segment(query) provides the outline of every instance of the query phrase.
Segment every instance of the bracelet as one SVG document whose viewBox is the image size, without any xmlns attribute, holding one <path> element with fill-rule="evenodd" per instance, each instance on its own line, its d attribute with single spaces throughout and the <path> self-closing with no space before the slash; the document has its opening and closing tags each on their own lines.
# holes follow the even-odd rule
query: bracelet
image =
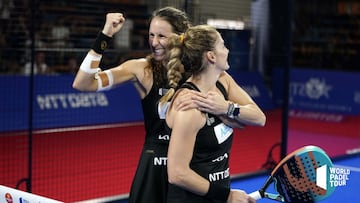
<svg viewBox="0 0 360 203">
<path fill-rule="evenodd" d="M 99 32 L 96 39 L 91 48 L 97 53 L 102 55 L 107 47 L 109 43 L 112 39 L 113 38 L 106 35 L 101 32 Z"/>
<path fill-rule="evenodd" d="M 235 106 L 234 103 L 230 102 L 228 108 L 226 115 L 229 117 L 231 117 L 233 114 Z"/>
<path fill-rule="evenodd" d="M 209 199 L 215 199 L 219 200 L 224 201 L 226 202 L 228 198 L 230 192 L 230 188 L 226 187 L 227 186 L 222 186 L 222 185 L 211 182 L 210 183 L 209 189 L 205 197 Z"/>
</svg>

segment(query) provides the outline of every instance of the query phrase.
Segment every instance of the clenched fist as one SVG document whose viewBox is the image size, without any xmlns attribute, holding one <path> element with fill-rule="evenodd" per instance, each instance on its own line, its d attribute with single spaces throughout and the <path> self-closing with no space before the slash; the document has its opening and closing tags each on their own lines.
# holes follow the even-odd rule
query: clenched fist
<svg viewBox="0 0 360 203">
<path fill-rule="evenodd" d="M 108 13 L 106 16 L 106 21 L 102 31 L 103 33 L 104 34 L 110 37 L 111 37 L 121 29 L 124 24 L 125 20 L 122 13 Z"/>
</svg>

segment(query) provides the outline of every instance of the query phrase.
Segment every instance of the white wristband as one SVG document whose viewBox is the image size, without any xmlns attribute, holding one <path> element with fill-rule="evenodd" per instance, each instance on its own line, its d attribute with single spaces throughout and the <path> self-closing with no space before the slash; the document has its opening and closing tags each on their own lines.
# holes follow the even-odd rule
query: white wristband
<svg viewBox="0 0 360 203">
<path fill-rule="evenodd" d="M 260 200 L 262 198 L 260 192 L 258 191 L 254 191 L 256 192 L 253 192 L 249 194 L 248 195 L 256 200 Z"/>
<path fill-rule="evenodd" d="M 88 53 L 82 62 L 80 66 L 80 70 L 81 70 L 85 72 L 90 74 L 94 74 L 102 70 L 99 67 L 99 66 L 101 59 L 102 56 L 93 55 L 89 53 Z"/>
<path fill-rule="evenodd" d="M 104 70 L 106 71 L 96 73 L 95 78 L 98 82 L 98 87 L 97 91 L 102 91 L 111 89 L 111 88 L 113 85 L 114 81 L 112 73 L 110 70 Z"/>
</svg>

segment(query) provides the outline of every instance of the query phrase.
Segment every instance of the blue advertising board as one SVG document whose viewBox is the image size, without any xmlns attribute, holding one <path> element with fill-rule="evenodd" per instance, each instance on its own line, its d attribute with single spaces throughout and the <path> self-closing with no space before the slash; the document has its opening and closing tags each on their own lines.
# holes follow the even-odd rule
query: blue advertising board
<svg viewBox="0 0 360 203">
<path fill-rule="evenodd" d="M 264 81 L 261 76 L 260 73 L 253 71 L 254 72 L 244 71 L 232 71 L 230 72 L 229 72 L 234 79 L 251 97 L 258 105 L 263 111 L 265 110 L 269 110 L 274 108 L 274 104 L 271 95 L 270 89 L 265 85 Z"/>
<path fill-rule="evenodd" d="M 41 129 L 88 125 L 118 123 L 125 122 L 142 121 L 143 117 L 140 98 L 131 83 L 125 84 L 118 88 L 103 92 L 80 92 L 73 89 L 71 85 L 74 78 L 72 75 L 62 75 L 50 76 L 40 75 L 34 76 L 33 83 L 33 92 L 29 89 L 30 82 L 30 78 L 25 76 L 17 76 L 1 76 L 0 85 L 3 95 L 0 104 L 1 108 L 0 125 L 0 131 L 26 130 L 30 127 L 33 129 Z M 33 101 L 29 101 L 30 92 L 32 92 Z M 32 105 L 32 110 L 29 106 Z"/>
<path fill-rule="evenodd" d="M 306 69 L 291 69 L 290 72 L 289 97 L 289 108 L 297 110 L 313 111 L 329 113 L 360 115 L 360 73 L 354 73 L 335 71 L 316 70 Z M 274 69 L 273 76 L 273 93 L 276 103 L 278 104 L 284 99 L 282 98 L 283 92 L 283 69 Z"/>
<path fill-rule="evenodd" d="M 0 119 L 0 132 L 25 130 L 30 129 L 34 130 L 81 126 L 143 121 L 143 117 L 141 104 L 141 100 L 135 88 L 131 83 L 127 83 L 111 90 L 102 92 L 81 92 L 73 89 L 72 84 L 74 77 L 73 75 L 38 75 L 34 76 L 32 81 L 28 76 L 11 75 L 7 76 L 0 76 L 0 87 L 2 94 L 0 105 L 1 114 Z M 273 107 L 272 102 L 259 74 L 254 72 L 241 72 L 233 75 L 234 79 L 243 87 L 260 107 L 265 110 Z"/>
<path fill-rule="evenodd" d="M 29 121 L 29 114 L 30 116 L 29 108 L 30 104 L 29 103 L 30 92 L 29 81 L 30 81 L 28 77 L 22 76 L 2 75 L 4 76 L 0 76 L 0 87 L 1 91 L 0 108 L 0 131 L 17 130 L 22 130 L 27 129 L 30 124 Z"/>
</svg>

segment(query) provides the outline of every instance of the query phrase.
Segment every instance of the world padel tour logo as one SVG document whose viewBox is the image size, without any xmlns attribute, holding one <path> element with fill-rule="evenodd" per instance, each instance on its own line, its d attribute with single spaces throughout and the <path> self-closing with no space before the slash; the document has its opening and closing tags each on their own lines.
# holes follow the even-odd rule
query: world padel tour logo
<svg viewBox="0 0 360 203">
<path fill-rule="evenodd" d="M 326 190 L 329 188 L 332 188 L 342 186 L 346 186 L 348 179 L 349 181 L 350 169 L 341 168 L 337 167 L 328 167 L 327 164 L 316 169 L 316 185 Z"/>
</svg>

